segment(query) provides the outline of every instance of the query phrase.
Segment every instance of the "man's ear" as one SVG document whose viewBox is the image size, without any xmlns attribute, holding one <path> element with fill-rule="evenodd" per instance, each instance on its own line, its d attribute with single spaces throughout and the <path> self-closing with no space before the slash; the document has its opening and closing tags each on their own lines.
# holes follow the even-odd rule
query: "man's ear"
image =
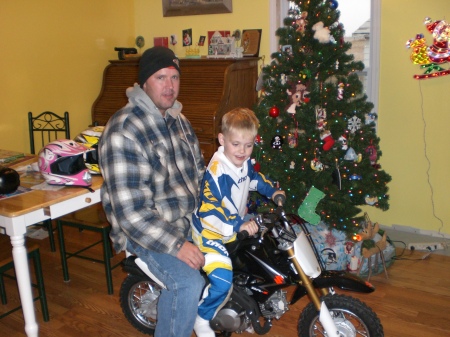
<svg viewBox="0 0 450 337">
<path fill-rule="evenodd" d="M 221 132 L 220 134 L 219 132 L 218 137 L 219 144 L 223 146 L 224 144 L 224 136 Z"/>
</svg>

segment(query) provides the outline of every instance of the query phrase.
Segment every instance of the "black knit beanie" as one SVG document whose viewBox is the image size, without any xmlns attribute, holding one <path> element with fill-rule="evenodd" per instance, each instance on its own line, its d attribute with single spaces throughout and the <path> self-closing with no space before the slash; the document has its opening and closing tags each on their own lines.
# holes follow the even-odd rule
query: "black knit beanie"
<svg viewBox="0 0 450 337">
<path fill-rule="evenodd" d="M 172 50 L 168 48 L 160 46 L 155 46 L 145 51 L 142 56 L 139 63 L 139 68 L 138 79 L 141 89 L 143 85 L 151 75 L 163 68 L 173 67 L 177 69 L 181 74 L 179 66 L 179 61 Z"/>
</svg>

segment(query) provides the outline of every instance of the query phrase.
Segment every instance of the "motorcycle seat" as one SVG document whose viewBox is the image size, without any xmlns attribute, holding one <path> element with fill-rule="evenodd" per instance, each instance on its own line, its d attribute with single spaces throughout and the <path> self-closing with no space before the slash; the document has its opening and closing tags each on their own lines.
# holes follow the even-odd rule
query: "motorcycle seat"
<svg viewBox="0 0 450 337">
<path fill-rule="evenodd" d="M 156 277 L 150 270 L 145 262 L 138 257 L 136 255 L 136 258 L 134 259 L 134 263 L 149 277 L 154 281 L 160 286 L 165 289 L 167 289 L 163 282 Z M 135 255 L 129 252 L 129 251 L 125 251 L 127 259 L 131 256 L 133 256 L 134 258 Z"/>
</svg>

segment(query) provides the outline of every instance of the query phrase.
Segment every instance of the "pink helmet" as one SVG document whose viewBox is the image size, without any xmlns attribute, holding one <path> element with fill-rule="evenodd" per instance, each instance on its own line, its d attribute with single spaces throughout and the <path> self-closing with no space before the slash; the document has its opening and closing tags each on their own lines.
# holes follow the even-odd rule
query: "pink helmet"
<svg viewBox="0 0 450 337">
<path fill-rule="evenodd" d="M 92 182 L 92 177 L 85 165 L 83 156 L 86 151 L 89 151 L 89 149 L 73 140 L 65 139 L 50 142 L 39 151 L 39 161 L 38 163 L 40 171 L 48 184 L 57 185 L 82 186 L 90 186 Z"/>
</svg>

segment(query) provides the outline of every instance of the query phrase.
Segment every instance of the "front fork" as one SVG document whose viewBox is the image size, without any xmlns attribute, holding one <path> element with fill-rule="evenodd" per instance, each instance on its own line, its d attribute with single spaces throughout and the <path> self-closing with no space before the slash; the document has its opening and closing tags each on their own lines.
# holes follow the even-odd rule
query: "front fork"
<svg viewBox="0 0 450 337">
<path fill-rule="evenodd" d="M 325 303 L 320 301 L 320 298 L 309 277 L 305 273 L 301 267 L 295 256 L 294 249 L 293 247 L 286 249 L 286 251 L 292 263 L 294 264 L 295 268 L 299 274 L 303 286 L 304 286 L 311 301 L 319 313 L 319 320 L 327 333 L 328 336 L 335 337 L 339 337 L 339 334 L 329 311 Z M 322 295 L 326 295 L 330 292 L 326 288 L 322 288 L 321 291 Z"/>
</svg>

